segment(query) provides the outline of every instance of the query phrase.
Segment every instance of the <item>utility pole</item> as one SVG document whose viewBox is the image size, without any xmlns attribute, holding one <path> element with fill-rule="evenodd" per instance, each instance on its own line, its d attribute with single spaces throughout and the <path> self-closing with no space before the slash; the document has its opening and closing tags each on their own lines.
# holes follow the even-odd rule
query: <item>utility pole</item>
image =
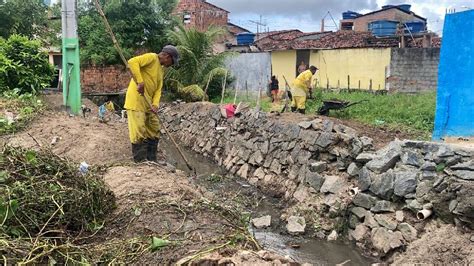
<svg viewBox="0 0 474 266">
<path fill-rule="evenodd" d="M 262 23 L 262 15 L 260 15 L 259 21 L 255 21 L 251 20 L 248 21 L 254 24 L 256 24 L 257 28 L 256 40 L 258 40 L 259 39 L 260 27 L 262 27 L 262 32 L 265 31 L 265 27 L 267 26 L 266 24 Z"/>
<path fill-rule="evenodd" d="M 63 102 L 69 112 L 73 114 L 79 114 L 81 107 L 80 71 L 79 45 L 77 31 L 77 5 L 76 0 L 61 0 L 62 8 L 62 62 L 63 84 Z"/>
</svg>

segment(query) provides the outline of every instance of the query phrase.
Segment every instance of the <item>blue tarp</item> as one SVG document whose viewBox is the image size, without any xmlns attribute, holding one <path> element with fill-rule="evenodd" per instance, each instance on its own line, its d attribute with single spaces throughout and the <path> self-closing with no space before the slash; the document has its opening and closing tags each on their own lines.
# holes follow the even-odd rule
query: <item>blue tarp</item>
<svg viewBox="0 0 474 266">
<path fill-rule="evenodd" d="M 437 96 L 437 105 L 435 121 L 435 128 L 433 134 L 433 140 L 439 140 L 445 137 L 474 137 L 474 10 L 451 14 L 447 14 L 446 16 L 443 34 L 439 68 L 439 78 Z"/>
</svg>

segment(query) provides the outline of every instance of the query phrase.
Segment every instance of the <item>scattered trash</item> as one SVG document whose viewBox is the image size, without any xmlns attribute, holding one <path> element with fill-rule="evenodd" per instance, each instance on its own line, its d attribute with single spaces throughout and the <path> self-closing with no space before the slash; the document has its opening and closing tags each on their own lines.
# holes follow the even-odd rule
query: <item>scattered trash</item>
<svg viewBox="0 0 474 266">
<path fill-rule="evenodd" d="M 216 131 L 222 131 L 227 129 L 227 127 L 216 127 Z"/>
<path fill-rule="evenodd" d="M 139 176 L 143 175 L 139 172 L 135 172 L 135 176 L 137 177 L 141 177 Z"/>
<path fill-rule="evenodd" d="M 58 136 L 54 136 L 51 142 L 51 145 L 55 145 L 58 141 L 60 138 Z"/>
<path fill-rule="evenodd" d="M 99 118 L 100 122 L 105 122 L 105 115 L 107 111 L 106 106 L 105 108 L 105 104 L 104 104 L 100 106 L 99 109 Z"/>
<path fill-rule="evenodd" d="M 79 170 L 81 174 L 86 175 L 88 171 L 89 166 L 86 162 L 82 162 L 80 165 Z"/>
<path fill-rule="evenodd" d="M 136 207 L 134 209 L 134 215 L 136 216 L 140 216 L 142 212 L 142 208 Z"/>
<path fill-rule="evenodd" d="M 386 124 L 385 123 L 385 121 L 381 120 L 376 120 L 375 119 L 374 124 L 378 126 Z"/>
<path fill-rule="evenodd" d="M 169 243 L 169 241 L 159 238 L 155 237 L 152 237 L 151 246 L 150 248 L 153 252 L 158 250 L 162 248 L 162 247 L 166 247 Z"/>
<path fill-rule="evenodd" d="M 10 125 L 14 123 L 15 121 L 14 114 L 10 112 L 5 112 L 5 117 L 7 121 L 7 124 Z"/>
<path fill-rule="evenodd" d="M 248 188 L 252 186 L 250 185 L 237 180 L 236 182 L 241 186 L 245 188 Z"/>
<path fill-rule="evenodd" d="M 86 117 L 86 113 L 91 113 L 91 109 L 86 106 L 87 105 L 82 105 L 81 108 L 82 113 L 84 118 Z"/>
<path fill-rule="evenodd" d="M 126 118 L 125 120 L 126 110 L 122 110 L 121 113 L 121 120 L 119 121 L 124 122 L 125 122 Z"/>
<path fill-rule="evenodd" d="M 221 114 L 226 118 L 231 118 L 235 116 L 235 113 L 237 106 L 233 104 L 227 104 L 221 107 Z"/>
</svg>

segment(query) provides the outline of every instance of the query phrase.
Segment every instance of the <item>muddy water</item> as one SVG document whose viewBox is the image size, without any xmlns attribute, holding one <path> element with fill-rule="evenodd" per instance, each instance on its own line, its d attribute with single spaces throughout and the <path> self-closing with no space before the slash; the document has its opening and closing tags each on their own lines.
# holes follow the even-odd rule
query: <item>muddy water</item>
<svg viewBox="0 0 474 266">
<path fill-rule="evenodd" d="M 272 215 L 272 224 L 271 228 L 265 229 L 256 229 L 251 226 L 249 228 L 250 231 L 265 249 L 277 252 L 281 255 L 288 256 L 301 263 L 308 263 L 320 265 L 331 265 L 342 263 L 346 265 L 369 265 L 375 261 L 369 258 L 363 257 L 352 244 L 341 242 L 329 242 L 324 240 L 320 240 L 306 236 L 292 236 L 285 233 L 285 222 L 280 220 L 280 216 L 285 204 L 281 199 L 277 199 L 266 195 L 240 178 L 226 175 L 226 171 L 218 166 L 213 162 L 197 153 L 183 147 L 186 156 L 192 166 L 196 169 L 198 176 L 196 181 L 199 185 L 204 186 L 210 191 L 225 198 L 230 194 L 240 196 L 246 200 L 240 201 L 246 211 L 250 213 L 253 218 L 268 215 Z M 160 149 L 164 150 L 167 160 L 181 170 L 189 172 L 186 167 L 178 152 L 168 140 L 162 140 L 160 144 Z M 224 178 L 208 178 L 212 175 Z"/>
</svg>

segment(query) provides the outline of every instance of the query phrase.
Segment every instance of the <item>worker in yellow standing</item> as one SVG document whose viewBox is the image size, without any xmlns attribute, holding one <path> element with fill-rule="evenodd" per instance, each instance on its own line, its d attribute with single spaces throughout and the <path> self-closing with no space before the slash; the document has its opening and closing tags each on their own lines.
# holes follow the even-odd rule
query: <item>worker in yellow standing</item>
<svg viewBox="0 0 474 266">
<path fill-rule="evenodd" d="M 150 161 L 156 161 L 157 148 L 159 139 L 160 127 L 157 115 L 159 105 L 162 92 L 164 73 L 163 68 L 178 64 L 179 58 L 178 50 L 174 46 L 166 45 L 159 54 L 153 53 L 144 54 L 133 58 L 128 61 L 129 67 L 133 76 L 129 84 L 126 96 L 124 107 L 127 111 L 130 140 L 132 144 L 132 148 L 133 158 L 135 162 Z"/>
<path fill-rule="evenodd" d="M 292 103 L 291 107 L 293 112 L 297 111 L 303 114 L 305 113 L 307 94 L 311 94 L 311 89 L 312 91 L 311 84 L 312 78 L 318 69 L 314 66 L 310 66 L 310 68 L 298 75 L 298 77 L 294 80 L 291 92 L 292 94 Z"/>
</svg>

